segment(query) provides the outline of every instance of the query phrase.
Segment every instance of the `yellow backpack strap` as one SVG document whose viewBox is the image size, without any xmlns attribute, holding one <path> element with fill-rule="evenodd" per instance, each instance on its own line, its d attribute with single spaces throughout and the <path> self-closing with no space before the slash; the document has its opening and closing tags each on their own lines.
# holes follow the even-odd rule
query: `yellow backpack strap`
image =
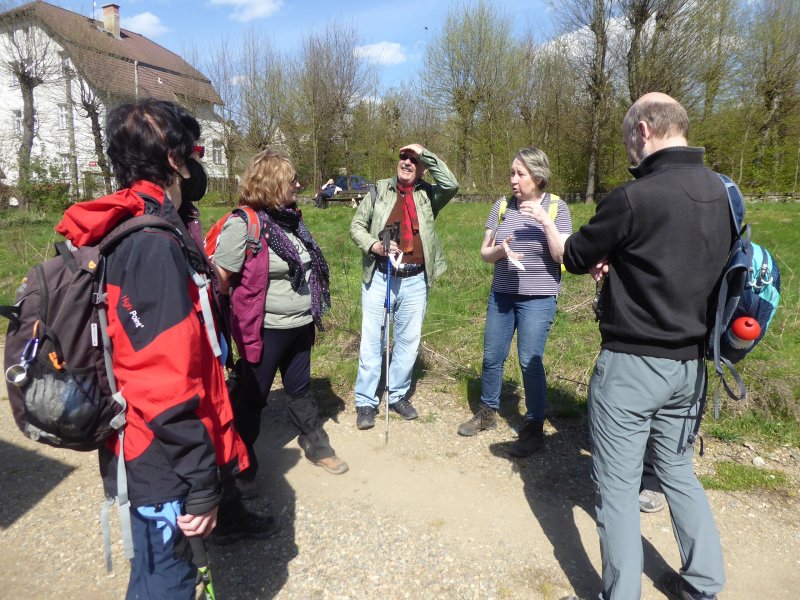
<svg viewBox="0 0 800 600">
<path fill-rule="evenodd" d="M 508 198 L 504 197 L 501 201 L 498 210 L 497 222 L 492 230 L 491 239 L 494 240 L 496 236 L 498 229 L 504 218 L 507 209 L 508 203 Z"/>
<path fill-rule="evenodd" d="M 548 208 L 548 214 L 551 220 L 555 222 L 558 212 L 558 204 L 560 200 L 559 196 L 554 194 L 550 194 L 550 202 Z"/>
<path fill-rule="evenodd" d="M 550 202 L 548 208 L 548 214 L 551 219 L 554 223 L 558 213 L 558 204 L 560 200 L 559 196 L 554 194 L 550 194 Z M 562 263 L 560 268 L 562 273 L 566 272 L 566 269 L 563 263 Z"/>
<path fill-rule="evenodd" d="M 507 209 L 508 203 L 508 199 L 504 197 L 499 206 L 498 213 L 498 226 L 503 220 Z"/>
</svg>

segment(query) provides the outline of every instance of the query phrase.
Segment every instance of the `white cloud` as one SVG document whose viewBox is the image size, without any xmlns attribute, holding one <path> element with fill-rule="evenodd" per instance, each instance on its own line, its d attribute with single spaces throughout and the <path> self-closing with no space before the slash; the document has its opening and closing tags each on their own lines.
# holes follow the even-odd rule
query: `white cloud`
<svg viewBox="0 0 800 600">
<path fill-rule="evenodd" d="M 402 45 L 398 43 L 384 41 L 375 44 L 371 44 L 358 47 L 355 50 L 356 55 L 365 59 L 370 62 L 382 65 L 394 65 L 406 62 L 408 58 Z"/>
<path fill-rule="evenodd" d="M 255 19 L 269 17 L 280 9 L 283 4 L 283 0 L 210 0 L 211 5 L 226 6 L 233 6 L 234 9 L 230 16 L 231 19 L 242 22 L 246 22 Z"/>
<path fill-rule="evenodd" d="M 149 12 L 145 12 L 140 14 L 125 18 L 121 18 L 120 23 L 121 27 L 149 38 L 154 38 L 170 31 L 161 21 L 159 17 Z"/>
</svg>

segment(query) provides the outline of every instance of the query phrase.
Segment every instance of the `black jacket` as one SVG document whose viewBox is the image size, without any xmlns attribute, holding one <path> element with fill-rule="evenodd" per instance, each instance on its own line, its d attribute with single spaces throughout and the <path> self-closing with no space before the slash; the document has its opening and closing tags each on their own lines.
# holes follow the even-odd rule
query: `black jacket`
<svg viewBox="0 0 800 600">
<path fill-rule="evenodd" d="M 716 289 L 730 247 L 732 232 L 726 191 L 717 174 L 703 165 L 703 148 L 671 147 L 652 153 L 631 171 L 636 179 L 619 186 L 598 203 L 596 215 L 565 242 L 564 263 L 569 272 L 581 274 L 606 256 L 611 266 L 601 299 L 603 310 L 600 320 L 602 346 L 609 350 L 637 355 L 683 360 L 702 359 L 709 320 L 709 302 Z"/>
</svg>

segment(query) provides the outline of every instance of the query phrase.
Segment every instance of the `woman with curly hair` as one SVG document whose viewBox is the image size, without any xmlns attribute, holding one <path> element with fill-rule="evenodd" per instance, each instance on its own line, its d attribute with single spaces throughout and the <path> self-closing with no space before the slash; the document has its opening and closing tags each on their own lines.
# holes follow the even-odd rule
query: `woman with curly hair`
<svg viewBox="0 0 800 600">
<path fill-rule="evenodd" d="M 320 422 L 318 405 L 310 390 L 310 358 L 316 328 L 322 328 L 322 314 L 330 307 L 329 271 L 322 252 L 303 221 L 301 212 L 296 204 L 296 195 L 300 187 L 295 169 L 288 155 L 281 150 L 267 149 L 254 156 L 246 167 L 240 186 L 240 205 L 254 209 L 260 222 L 260 251 L 250 252 L 247 239 L 247 223 L 235 213 L 224 223 L 213 258 L 220 273 L 223 293 L 228 291 L 231 297 L 232 333 L 247 370 L 257 383 L 258 397 L 245 398 L 234 407 L 236 425 L 247 445 L 252 467 L 241 476 L 254 480 L 257 464 L 253 447 L 260 429 L 260 418 L 277 371 L 281 370 L 289 417 L 300 432 L 299 443 L 309 461 L 335 475 L 348 471 L 348 464 L 337 457 Z"/>
</svg>

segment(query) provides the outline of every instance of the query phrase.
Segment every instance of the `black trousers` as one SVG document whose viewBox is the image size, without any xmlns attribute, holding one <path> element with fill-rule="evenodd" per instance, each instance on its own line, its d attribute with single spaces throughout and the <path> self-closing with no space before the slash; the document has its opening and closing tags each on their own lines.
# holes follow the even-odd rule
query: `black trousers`
<svg viewBox="0 0 800 600">
<path fill-rule="evenodd" d="M 258 465 L 253 446 L 260 432 L 261 413 L 266 404 L 276 373 L 280 370 L 284 388 L 287 395 L 287 414 L 299 432 L 299 443 L 308 459 L 317 460 L 336 455 L 320 422 L 318 405 L 310 390 L 310 358 L 314 337 L 314 323 L 291 329 L 262 329 L 263 351 L 259 363 L 244 363 L 244 367 L 251 372 L 244 374 L 246 379 L 251 377 L 250 392 L 243 394 L 234 411 L 235 424 L 247 448 L 252 467 L 242 475 L 246 478 L 255 478 Z"/>
</svg>

